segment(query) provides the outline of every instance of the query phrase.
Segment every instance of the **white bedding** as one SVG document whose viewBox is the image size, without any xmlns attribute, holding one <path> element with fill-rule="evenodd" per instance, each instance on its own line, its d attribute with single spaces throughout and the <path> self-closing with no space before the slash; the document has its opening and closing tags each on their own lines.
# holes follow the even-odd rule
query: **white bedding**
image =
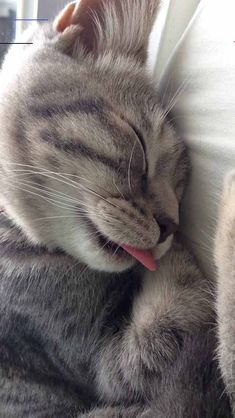
<svg viewBox="0 0 235 418">
<path fill-rule="evenodd" d="M 167 104 L 178 90 L 181 90 L 171 115 L 180 134 L 189 146 L 193 168 L 192 175 L 182 208 L 182 229 L 192 246 L 204 271 L 213 277 L 212 243 L 217 212 L 217 205 L 221 191 L 222 181 L 225 173 L 235 168 L 235 0 L 202 0 L 176 48 L 161 81 L 161 94 Z M 172 21 L 166 23 L 174 25 L 174 20 L 171 16 Z"/>
</svg>

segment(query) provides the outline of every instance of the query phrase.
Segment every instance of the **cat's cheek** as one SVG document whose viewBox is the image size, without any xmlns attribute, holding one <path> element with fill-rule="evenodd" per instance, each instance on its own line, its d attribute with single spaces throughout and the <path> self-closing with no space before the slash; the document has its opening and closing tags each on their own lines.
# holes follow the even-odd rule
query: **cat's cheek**
<svg viewBox="0 0 235 418">
<path fill-rule="evenodd" d="M 172 235 L 168 237 L 165 242 L 156 246 L 153 252 L 154 254 L 154 258 L 157 260 L 161 259 L 169 250 L 171 248 L 173 240 L 173 235 Z"/>
</svg>

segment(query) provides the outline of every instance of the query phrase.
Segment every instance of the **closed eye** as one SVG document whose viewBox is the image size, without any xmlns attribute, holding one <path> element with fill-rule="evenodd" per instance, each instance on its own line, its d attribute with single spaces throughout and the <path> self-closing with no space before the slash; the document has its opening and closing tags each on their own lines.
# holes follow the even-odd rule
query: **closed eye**
<svg viewBox="0 0 235 418">
<path fill-rule="evenodd" d="M 132 129 L 137 137 L 140 145 L 142 149 L 144 160 L 144 173 L 147 177 L 148 175 L 148 164 L 146 152 L 146 147 L 144 139 L 142 134 L 139 130 L 139 129 L 134 126 L 131 122 L 123 118 Z"/>
</svg>

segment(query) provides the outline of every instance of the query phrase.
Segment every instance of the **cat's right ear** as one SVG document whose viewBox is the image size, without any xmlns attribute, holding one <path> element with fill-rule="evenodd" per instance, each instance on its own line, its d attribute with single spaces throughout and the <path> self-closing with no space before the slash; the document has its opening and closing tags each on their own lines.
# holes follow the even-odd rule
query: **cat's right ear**
<svg viewBox="0 0 235 418">
<path fill-rule="evenodd" d="M 57 17 L 54 22 L 54 28 L 57 32 L 61 33 L 65 41 L 78 41 L 84 47 L 85 51 L 90 52 L 95 52 L 97 49 L 97 24 L 104 10 L 105 6 L 105 1 L 109 4 L 109 0 L 77 0 L 67 5 Z M 112 0 L 112 2 L 117 0 Z"/>
<path fill-rule="evenodd" d="M 61 33 L 65 31 L 65 29 L 69 27 L 72 23 L 72 17 L 76 7 L 76 2 L 71 2 L 73 3 L 69 3 L 60 13 L 56 18 L 54 22 L 54 28 L 56 31 Z"/>
<path fill-rule="evenodd" d="M 114 54 L 119 55 L 132 57 L 143 63 L 146 59 L 149 36 L 153 25 L 160 1 L 161 0 L 77 0 L 66 7 L 55 20 L 54 27 L 57 32 L 61 33 L 61 37 L 65 42 L 70 42 L 70 46 L 75 52 L 80 44 L 86 52 L 91 53 L 97 56 L 110 51 Z"/>
</svg>

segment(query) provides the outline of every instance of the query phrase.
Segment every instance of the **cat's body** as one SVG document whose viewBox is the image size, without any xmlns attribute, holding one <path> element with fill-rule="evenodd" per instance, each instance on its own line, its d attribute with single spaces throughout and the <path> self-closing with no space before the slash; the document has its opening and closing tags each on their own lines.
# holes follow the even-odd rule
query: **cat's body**
<svg viewBox="0 0 235 418">
<path fill-rule="evenodd" d="M 216 363 L 213 359 L 215 344 L 214 328 L 210 326 L 212 315 L 209 309 L 208 285 L 195 266 L 192 257 L 178 244 L 162 259 L 158 272 L 145 274 L 137 269 L 132 272 L 113 275 L 86 270 L 72 258 L 61 253 L 49 254 L 47 250 L 31 247 L 2 214 L 0 234 L 1 278 L 1 328 L 0 338 L 1 392 L 0 401 L 2 417 L 79 417 L 81 411 L 93 409 L 97 405 L 121 405 L 122 416 L 118 408 L 112 416 L 109 409 L 99 414 L 94 412 L 92 417 L 132 417 L 130 410 L 122 406 L 141 405 L 133 409 L 133 417 L 141 415 L 141 411 L 156 403 L 156 409 L 150 416 L 176 418 L 229 417 L 228 406 L 224 397 Z"/>
<path fill-rule="evenodd" d="M 148 11 L 140 0 L 85 1 L 69 6 L 56 21 L 56 31 L 49 26 L 26 37 L 34 43 L 19 50 L 12 49 L 5 61 L 1 75 L 0 110 L 1 131 L 0 142 L 0 199 L 4 212 L 0 217 L 0 365 L 1 369 L 0 400 L 0 417 L 60 418 L 94 417 L 111 418 L 126 417 L 187 418 L 228 418 L 231 414 L 214 358 L 216 346 L 212 291 L 207 281 L 196 267 L 193 259 L 179 242 L 173 241 L 173 233 L 178 222 L 178 204 L 182 195 L 188 170 L 188 160 L 183 144 L 167 121 L 154 89 L 144 70 L 147 40 L 159 1 L 147 0 Z M 159 264 L 157 273 L 146 273 L 134 264 L 134 259 L 118 247 L 123 244 L 154 252 Z M 89 5 L 96 14 L 93 22 Z"/>
</svg>

